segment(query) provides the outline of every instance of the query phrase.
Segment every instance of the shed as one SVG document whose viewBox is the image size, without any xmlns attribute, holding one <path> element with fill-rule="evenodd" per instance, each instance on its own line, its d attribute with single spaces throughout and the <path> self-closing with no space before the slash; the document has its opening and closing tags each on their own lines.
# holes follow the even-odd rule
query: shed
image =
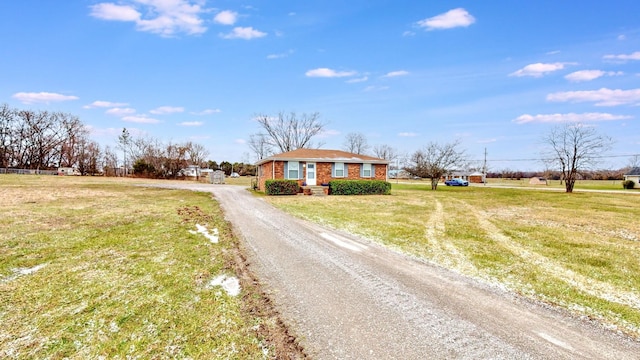
<svg viewBox="0 0 640 360">
<path fill-rule="evenodd" d="M 540 177 L 533 177 L 529 179 L 529 184 L 534 185 L 548 185 L 546 178 Z"/>
<path fill-rule="evenodd" d="M 210 183 L 213 184 L 224 184 L 225 182 L 225 175 L 224 171 L 220 170 L 216 170 L 214 171 L 209 173 Z"/>
<path fill-rule="evenodd" d="M 624 181 L 625 181 L 629 180 L 634 182 L 634 188 L 640 188 L 640 167 L 634 167 L 630 169 L 628 173 L 623 175 L 624 177 Z"/>
<path fill-rule="evenodd" d="M 468 175 L 468 181 L 471 183 L 484 183 L 485 181 L 485 176 L 483 173 L 479 172 L 475 172 Z"/>
</svg>

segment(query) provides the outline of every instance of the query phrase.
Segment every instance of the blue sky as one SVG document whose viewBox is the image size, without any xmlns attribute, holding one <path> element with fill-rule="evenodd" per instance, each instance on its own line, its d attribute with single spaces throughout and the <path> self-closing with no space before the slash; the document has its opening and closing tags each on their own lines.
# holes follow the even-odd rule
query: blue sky
<svg viewBox="0 0 640 360">
<path fill-rule="evenodd" d="M 341 148 L 347 133 L 362 132 L 372 144 L 388 144 L 407 154 L 432 141 L 447 142 L 460 139 L 471 159 L 482 159 L 486 147 L 491 170 L 542 168 L 536 161 L 496 161 L 540 158 L 542 136 L 554 126 L 566 121 L 582 121 L 614 139 L 613 148 L 603 167 L 625 166 L 630 154 L 640 154 L 640 1 L 399 1 L 365 0 L 333 1 L 77 0 L 57 1 L 25 0 L 0 2 L 0 102 L 19 108 L 65 111 L 76 115 L 91 128 L 93 138 L 105 145 L 113 145 L 124 126 L 136 135 L 146 135 L 168 142 L 196 141 L 207 146 L 212 160 L 246 161 L 254 159 L 245 141 L 260 129 L 253 119 L 256 114 L 319 112 L 328 125 L 320 139 L 326 148 Z"/>
</svg>

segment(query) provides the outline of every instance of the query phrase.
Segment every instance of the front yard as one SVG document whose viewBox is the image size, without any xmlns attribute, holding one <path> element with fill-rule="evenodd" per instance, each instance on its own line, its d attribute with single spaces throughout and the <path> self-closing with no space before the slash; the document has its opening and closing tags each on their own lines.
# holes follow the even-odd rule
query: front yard
<svg viewBox="0 0 640 360">
<path fill-rule="evenodd" d="M 428 186 L 394 183 L 391 196 L 265 197 L 266 200 L 292 214 L 315 222 L 361 235 L 453 270 L 511 290 L 530 298 L 564 308 L 578 316 L 589 316 L 636 337 L 640 336 L 640 222 L 640 208 L 637 195 L 598 193 L 575 193 L 493 188 L 478 186 L 463 188 L 438 187 L 438 191 L 431 191 Z"/>
</svg>

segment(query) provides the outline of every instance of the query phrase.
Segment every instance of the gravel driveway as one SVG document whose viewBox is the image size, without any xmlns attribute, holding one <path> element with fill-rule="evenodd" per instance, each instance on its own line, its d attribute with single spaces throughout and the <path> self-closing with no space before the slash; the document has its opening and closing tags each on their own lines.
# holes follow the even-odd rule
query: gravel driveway
<svg viewBox="0 0 640 360">
<path fill-rule="evenodd" d="M 316 359 L 628 359 L 640 359 L 640 342 L 617 335 L 585 320 L 571 318 L 561 311 L 544 307 L 430 264 L 402 255 L 366 240 L 291 217 L 239 186 L 178 183 L 178 187 L 212 192 L 221 204 L 227 217 L 245 245 L 252 270 L 266 287 L 285 321 L 310 356 Z"/>
</svg>

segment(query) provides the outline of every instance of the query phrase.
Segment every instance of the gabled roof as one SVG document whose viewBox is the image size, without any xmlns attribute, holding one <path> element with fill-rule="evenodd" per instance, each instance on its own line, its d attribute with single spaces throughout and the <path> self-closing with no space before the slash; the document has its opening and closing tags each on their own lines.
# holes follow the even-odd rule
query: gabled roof
<svg viewBox="0 0 640 360">
<path fill-rule="evenodd" d="M 306 149 L 303 148 L 275 155 L 260 160 L 255 164 L 260 165 L 267 162 L 276 161 L 302 161 L 325 162 L 365 163 L 382 164 L 389 164 L 387 160 L 369 156 L 351 153 L 339 150 L 313 149 Z"/>
<path fill-rule="evenodd" d="M 629 175 L 633 176 L 637 176 L 640 175 L 640 167 L 635 167 L 631 169 L 630 169 L 628 173 L 623 175 L 627 176 Z"/>
</svg>

